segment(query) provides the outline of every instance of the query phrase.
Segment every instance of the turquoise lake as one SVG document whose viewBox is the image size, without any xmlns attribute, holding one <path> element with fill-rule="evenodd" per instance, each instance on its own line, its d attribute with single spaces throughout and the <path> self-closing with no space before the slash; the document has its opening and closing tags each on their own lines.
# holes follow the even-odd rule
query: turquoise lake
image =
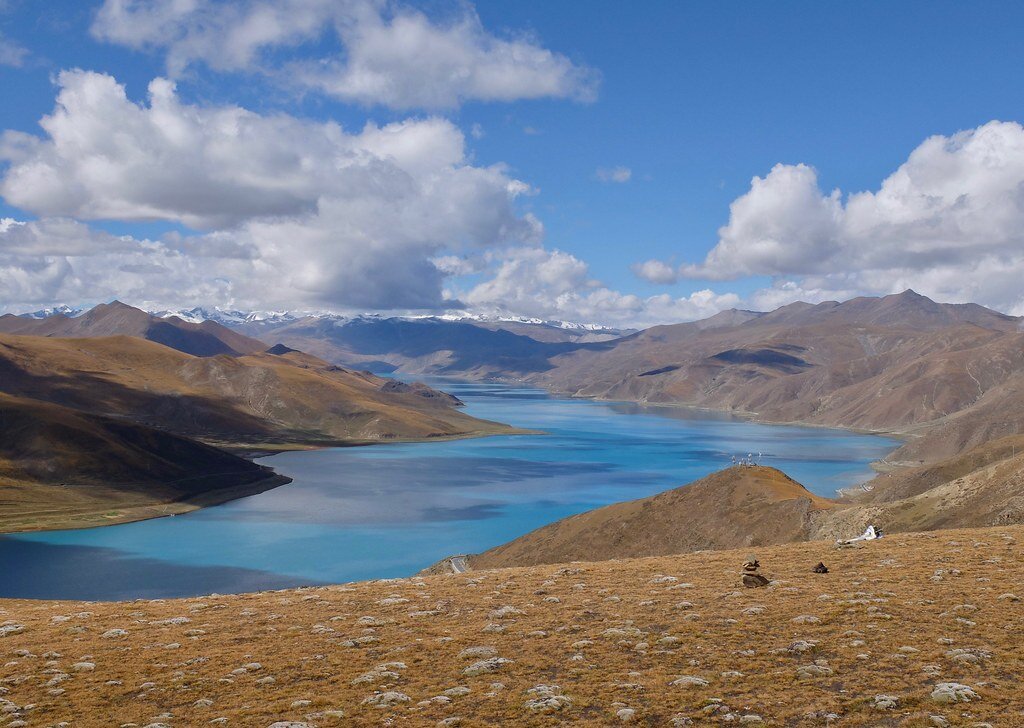
<svg viewBox="0 0 1024 728">
<path fill-rule="evenodd" d="M 465 400 L 469 414 L 543 432 L 547 434 L 285 453 L 262 460 L 295 482 L 267 492 L 189 514 L 103 528 L 0 536 L 0 597 L 105 599 L 151 598 L 245 591 L 410 575 L 449 554 L 478 552 L 568 515 L 618 501 L 639 498 L 677 486 L 729 465 L 731 457 L 761 453 L 761 464 L 777 466 L 818 494 L 826 495 L 871 478 L 870 462 L 884 456 L 899 443 L 889 438 L 826 429 L 758 424 L 725 415 L 685 409 L 555 398 L 541 391 L 489 383 L 431 382 Z"/>
</svg>

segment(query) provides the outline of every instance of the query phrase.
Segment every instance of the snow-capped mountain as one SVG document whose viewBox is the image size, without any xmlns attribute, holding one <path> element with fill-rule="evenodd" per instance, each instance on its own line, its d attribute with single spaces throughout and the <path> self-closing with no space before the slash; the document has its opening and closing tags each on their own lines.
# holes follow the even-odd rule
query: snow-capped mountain
<svg viewBox="0 0 1024 728">
<path fill-rule="evenodd" d="M 547 326 L 560 329 L 599 332 L 611 331 L 615 329 L 598 324 L 577 322 L 554 319 L 546 319 L 511 315 L 493 314 L 473 314 L 462 312 L 448 313 L 427 317 L 448 321 L 472 321 L 484 323 L 516 323 L 530 325 Z"/>
<path fill-rule="evenodd" d="M 249 324 L 264 327 L 282 326 L 304 319 L 315 319 L 333 322 L 337 327 L 352 323 L 378 322 L 393 319 L 408 321 L 422 321 L 429 320 L 460 323 L 497 324 L 502 323 L 553 328 L 567 331 L 586 332 L 598 334 L 623 334 L 631 331 L 596 324 L 498 313 L 470 313 L 463 311 L 448 311 L 440 314 L 396 315 L 377 313 L 362 313 L 348 315 L 325 311 L 249 311 L 198 306 L 190 308 L 151 310 L 150 314 L 163 318 L 174 316 L 192 324 L 210 320 L 229 327 L 239 327 Z M 56 315 L 77 316 L 84 312 L 86 308 L 61 305 L 19 315 L 28 318 L 43 319 Z"/>
<path fill-rule="evenodd" d="M 53 307 L 49 307 L 32 312 L 20 314 L 21 317 L 36 319 L 44 319 L 56 315 L 63 315 L 73 317 L 80 315 L 85 309 L 78 307 L 73 307 L 66 305 L 60 305 Z"/>
<path fill-rule="evenodd" d="M 249 312 L 216 308 L 195 307 L 188 309 L 173 309 L 150 312 L 159 317 L 164 318 L 174 316 L 191 323 L 199 323 L 209 320 L 229 326 L 250 323 L 266 322 L 270 323 L 281 324 L 296 320 L 302 316 L 283 311 L 253 311 Z"/>
<path fill-rule="evenodd" d="M 186 321 L 194 323 L 210 320 L 229 326 L 238 326 L 246 324 L 284 325 L 302 319 L 332 320 L 337 326 L 355 322 L 375 322 L 393 318 L 407 321 L 428 320 L 493 324 L 506 323 L 550 327 L 570 331 L 582 331 L 598 333 L 615 332 L 619 330 L 597 324 L 499 314 L 468 313 L 459 311 L 451 311 L 441 314 L 401 315 L 388 315 L 376 313 L 365 313 L 346 315 L 322 311 L 245 311 L 216 308 L 196 307 L 188 309 L 172 309 L 150 312 L 160 317 L 176 316 Z"/>
</svg>

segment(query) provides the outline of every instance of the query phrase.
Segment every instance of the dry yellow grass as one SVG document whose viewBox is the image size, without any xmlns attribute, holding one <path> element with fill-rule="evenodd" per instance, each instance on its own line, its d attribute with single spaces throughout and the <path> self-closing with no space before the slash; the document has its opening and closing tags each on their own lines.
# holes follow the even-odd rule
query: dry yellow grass
<svg viewBox="0 0 1024 728">
<path fill-rule="evenodd" d="M 755 723 L 755 715 L 768 725 L 907 726 L 949 725 L 1024 726 L 1024 657 L 1019 646 L 1024 619 L 1024 527 L 1011 527 L 898 535 L 843 551 L 821 541 L 764 548 L 756 552 L 774 585 L 764 589 L 742 589 L 738 573 L 746 551 L 723 551 L 622 561 L 521 568 L 254 594 L 122 603 L 0 601 L 0 663 L 0 711 L 11 711 L 0 725 L 54 726 L 198 725 L 269 726 L 281 720 L 311 725 L 464 725 L 617 725 L 625 719 L 640 725 Z M 965 684 L 977 696 L 969 702 L 940 703 L 931 696 L 941 682 Z M 467 675 L 467 667 L 497 656 L 493 671 Z M 826 576 L 810 572 L 819 559 L 832 569 Z"/>
</svg>

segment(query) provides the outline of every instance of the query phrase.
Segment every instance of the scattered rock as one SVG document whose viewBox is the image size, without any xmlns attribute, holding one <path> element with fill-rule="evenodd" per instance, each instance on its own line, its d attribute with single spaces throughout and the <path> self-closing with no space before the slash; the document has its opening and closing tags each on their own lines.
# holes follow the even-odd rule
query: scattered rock
<svg viewBox="0 0 1024 728">
<path fill-rule="evenodd" d="M 512 660 L 500 657 L 492 657 L 474 663 L 463 670 L 463 674 L 470 677 L 497 672 L 504 666 L 513 662 Z"/>
<path fill-rule="evenodd" d="M 876 695 L 873 700 L 872 707 L 881 710 L 891 710 L 896 709 L 899 705 L 899 697 L 891 695 Z"/>
<path fill-rule="evenodd" d="M 939 703 L 948 704 L 978 700 L 980 696 L 969 686 L 953 682 L 945 682 L 937 684 L 931 693 L 932 700 Z"/>
<path fill-rule="evenodd" d="M 680 676 L 669 683 L 671 686 L 680 687 L 704 687 L 708 685 L 709 681 L 703 678 L 692 676 Z"/>
<path fill-rule="evenodd" d="M 411 698 L 407 695 L 403 693 L 395 691 L 387 691 L 389 692 L 377 693 L 369 696 L 362 701 L 362 704 L 369 705 L 380 708 L 387 708 L 396 706 L 404 703 L 411 702 Z"/>
<path fill-rule="evenodd" d="M 524 702 L 524 707 L 531 711 L 541 713 L 555 713 L 572 706 L 572 700 L 566 696 L 561 694 L 561 689 L 556 685 L 537 685 L 527 690 L 525 694 L 535 696 Z"/>
<path fill-rule="evenodd" d="M 822 677 L 830 675 L 833 673 L 832 669 L 828 666 L 816 664 L 798 666 L 797 671 L 797 678 L 805 678 Z"/>
</svg>

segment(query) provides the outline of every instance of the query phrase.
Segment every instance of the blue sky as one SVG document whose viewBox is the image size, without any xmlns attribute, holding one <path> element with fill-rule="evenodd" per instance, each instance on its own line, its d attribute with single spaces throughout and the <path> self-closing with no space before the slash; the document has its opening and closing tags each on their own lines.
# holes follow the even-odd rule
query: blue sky
<svg viewBox="0 0 1024 728">
<path fill-rule="evenodd" d="M 1018 282 L 1024 269 L 1024 164 L 1021 139 L 1024 6 L 1014 3 L 589 3 L 507 2 L 332 3 L 355 9 L 341 21 L 319 0 L 289 0 L 294 15 L 309 13 L 310 25 L 299 32 L 270 24 L 273 39 L 239 60 L 207 39 L 259 16 L 263 2 L 196 0 L 197 12 L 152 19 L 169 2 L 1 2 L 0 129 L 28 133 L 50 147 L 12 153 L 9 133 L 0 160 L 6 178 L 0 215 L 14 220 L 0 234 L 0 297 L 10 309 L 120 297 L 148 305 L 440 310 L 457 300 L 470 309 L 635 324 L 694 318 L 734 305 L 767 308 L 797 299 L 816 300 L 892 292 L 910 286 L 943 300 L 972 300 L 1024 314 Z M 210 181 L 210 158 L 168 177 L 132 182 L 140 160 L 113 159 L 109 173 L 125 178 L 82 203 L 69 204 L 68 175 L 87 185 L 82 158 L 68 159 L 38 121 L 53 110 L 67 68 L 108 74 L 142 110 L 149 106 L 147 87 L 154 78 L 173 78 L 179 108 L 204 109 L 238 106 L 267 119 L 282 114 L 305 123 L 335 122 L 356 135 L 368 120 L 380 126 L 441 120 L 464 139 L 464 149 L 412 174 L 418 184 L 437 186 L 441 167 L 471 174 L 500 168 L 500 175 L 451 200 L 432 192 L 400 206 L 432 219 L 438 229 L 412 242 L 415 217 L 389 228 L 378 222 L 389 200 L 372 200 L 374 213 L 336 191 L 356 182 L 325 177 L 323 190 L 275 190 L 289 199 L 270 200 L 267 215 L 231 207 L 250 190 Z M 494 39 L 540 53 L 512 91 L 502 84 L 522 70 L 494 63 L 499 77 L 454 90 L 455 101 L 425 101 L 417 86 L 442 93 L 454 66 L 418 75 L 449 47 L 425 46 L 395 61 L 390 48 L 412 42 L 395 28 L 412 16 L 424 32 L 467 29 L 444 37 L 475 52 L 477 65 L 499 56 Z M 354 57 L 352 37 L 332 28 L 370 22 L 393 32 L 365 51 L 370 63 L 387 63 L 389 87 L 411 84 L 404 94 L 355 88 L 351 73 L 343 90 L 308 69 Z M 124 115 L 111 108 L 90 119 L 70 113 L 64 139 L 104 124 L 130 148 L 154 143 L 118 126 Z M 260 299 L 268 284 L 239 261 L 263 262 L 288 292 Z M 201 205 L 165 201 L 192 186 L 211 189 Z M 89 160 L 116 153 L 95 138 L 76 151 Z M 501 181 L 518 180 L 533 189 L 498 200 Z M 216 253 L 227 238 L 241 253 Z M 381 249 L 376 259 L 365 253 L 370 239 Z M 24 177 L 46 164 L 50 177 Z M 296 153 L 310 153 L 297 132 Z M 338 219 L 322 211 L 336 201 Z M 638 276 L 643 261 L 658 263 Z M 850 205 L 851 194 L 872 193 Z"/>
</svg>

